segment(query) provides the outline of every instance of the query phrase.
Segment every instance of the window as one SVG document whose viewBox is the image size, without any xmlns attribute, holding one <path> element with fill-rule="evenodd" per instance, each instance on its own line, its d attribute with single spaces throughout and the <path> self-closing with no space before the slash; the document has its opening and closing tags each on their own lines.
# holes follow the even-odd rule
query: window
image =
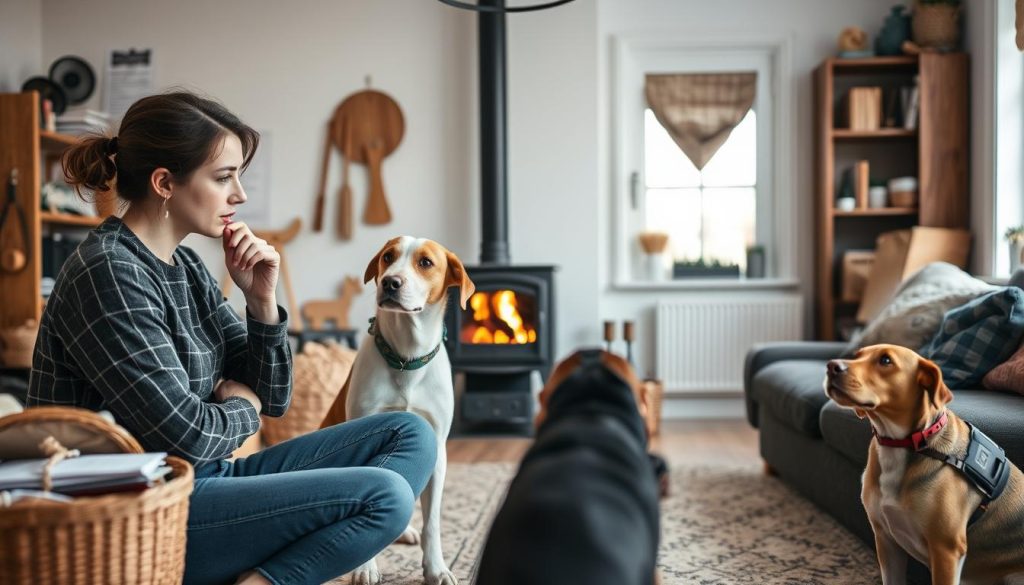
<svg viewBox="0 0 1024 585">
<path fill-rule="evenodd" d="M 649 263 L 638 238 L 644 231 L 662 231 L 669 234 L 668 255 L 674 261 L 732 264 L 745 268 L 747 248 L 753 245 L 763 246 L 766 277 L 789 281 L 796 275 L 796 213 L 797 196 L 792 189 L 792 141 L 789 54 L 787 39 L 740 37 L 653 37 L 649 35 L 616 39 L 613 91 L 613 142 L 612 279 L 614 284 L 627 286 L 651 280 Z M 734 74 L 751 73 L 756 75 L 753 103 L 704 167 L 699 171 L 676 142 L 687 139 L 675 128 L 670 136 L 650 108 L 645 90 L 650 77 L 678 77 L 693 74 Z M 689 287 L 688 281 L 673 280 L 670 286 Z"/>
<path fill-rule="evenodd" d="M 701 261 L 705 263 L 737 264 L 743 269 L 746 264 L 746 248 L 756 242 L 757 154 L 757 121 L 755 112 L 751 109 L 703 169 L 699 171 L 671 138 L 649 108 L 644 113 L 644 172 L 645 182 L 644 229 L 669 233 L 669 254 L 674 261 Z"/>
</svg>

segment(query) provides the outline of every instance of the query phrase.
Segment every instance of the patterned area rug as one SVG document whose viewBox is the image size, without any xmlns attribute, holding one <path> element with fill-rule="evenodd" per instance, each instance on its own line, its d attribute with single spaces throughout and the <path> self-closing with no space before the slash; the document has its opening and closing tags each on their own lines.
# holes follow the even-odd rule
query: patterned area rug
<svg viewBox="0 0 1024 585">
<path fill-rule="evenodd" d="M 518 466 L 506 463 L 482 463 L 470 464 L 450 463 L 447 470 L 442 507 L 442 549 L 450 569 L 460 581 L 460 585 L 472 585 L 477 561 L 480 555 L 492 520 L 504 498 L 507 487 Z M 382 585 L 418 585 L 422 583 L 422 554 L 420 545 L 393 544 L 377 556 L 378 566 L 382 574 Z M 411 524 L 419 530 L 422 526 L 421 509 L 418 505 Z M 350 581 L 348 575 L 329 583 L 347 585 Z"/>
<path fill-rule="evenodd" d="M 671 498 L 663 502 L 661 547 L 659 559 L 664 584 L 737 585 L 741 584 L 814 585 L 822 584 L 873 585 L 881 582 L 875 553 L 830 517 L 777 479 L 765 475 L 760 466 L 748 467 L 685 467 L 672 469 Z"/>
<path fill-rule="evenodd" d="M 672 496 L 662 503 L 662 541 L 659 561 L 664 585 L 685 584 L 716 585 L 756 584 L 761 585 L 876 584 L 881 582 L 874 553 L 854 536 L 778 480 L 764 475 L 760 467 L 678 466 L 672 470 Z M 504 497 L 505 489 L 518 466 L 510 464 L 450 464 L 445 489 L 443 524 L 444 551 L 450 567 L 463 585 L 472 584 L 478 559 L 492 519 Z M 377 556 L 384 583 L 391 585 L 417 585 L 422 582 L 420 546 L 394 544 Z M 330 583 L 348 584 L 348 576 Z M 419 510 L 413 526 L 421 526 Z"/>
</svg>

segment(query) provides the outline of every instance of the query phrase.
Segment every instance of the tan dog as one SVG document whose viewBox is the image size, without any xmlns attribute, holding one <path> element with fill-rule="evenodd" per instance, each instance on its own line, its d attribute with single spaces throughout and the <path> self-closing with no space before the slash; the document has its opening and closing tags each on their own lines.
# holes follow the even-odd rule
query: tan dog
<svg viewBox="0 0 1024 585">
<path fill-rule="evenodd" d="M 375 281 L 377 285 L 377 310 L 372 334 L 360 346 L 348 378 L 321 425 L 321 429 L 348 420 L 387 411 L 407 411 L 419 414 L 430 423 L 437 437 L 437 458 L 434 471 L 421 496 L 423 515 L 422 541 L 424 582 L 430 585 L 457 585 L 458 581 L 446 564 L 442 553 L 440 515 L 446 467 L 446 441 L 454 415 L 454 397 L 451 365 L 442 339 L 449 287 L 460 287 L 460 305 L 464 308 L 475 287 L 457 256 L 434 241 L 406 236 L 390 239 L 368 264 L 364 277 L 365 282 Z M 355 585 L 377 585 L 381 577 L 374 558 L 352 572 Z M 413 527 L 409 527 L 400 541 L 414 543 L 420 538 Z"/>
<path fill-rule="evenodd" d="M 909 349 L 891 345 L 875 345 L 860 350 L 852 360 L 830 360 L 824 390 L 835 403 L 854 410 L 859 417 L 869 419 L 876 437 L 870 443 L 867 466 L 863 476 L 862 500 L 875 535 L 876 547 L 884 585 L 905 584 L 908 554 L 930 568 L 933 584 L 957 584 L 963 578 L 968 582 L 999 583 L 1015 576 L 1024 578 L 1024 476 L 1006 459 L 1010 471 L 1004 492 L 991 502 L 968 531 L 968 522 L 984 500 L 982 493 L 960 470 L 934 457 L 952 456 L 961 460 L 967 457 L 972 429 L 946 407 L 954 396 L 943 382 L 940 367 Z M 907 437 L 911 446 L 894 446 Z"/>
</svg>

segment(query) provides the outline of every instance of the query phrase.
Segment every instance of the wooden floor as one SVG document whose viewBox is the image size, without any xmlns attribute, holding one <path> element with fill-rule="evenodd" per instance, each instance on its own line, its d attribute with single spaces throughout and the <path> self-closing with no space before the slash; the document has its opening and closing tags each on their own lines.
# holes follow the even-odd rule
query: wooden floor
<svg viewBox="0 0 1024 585">
<path fill-rule="evenodd" d="M 652 450 L 666 457 L 670 464 L 708 464 L 712 463 L 753 464 L 760 462 L 757 443 L 757 432 L 744 420 L 722 421 L 668 421 L 663 424 L 660 435 L 652 440 Z M 449 439 L 447 449 L 449 462 L 518 462 L 531 444 L 531 440 L 523 438 L 474 438 Z"/>
</svg>

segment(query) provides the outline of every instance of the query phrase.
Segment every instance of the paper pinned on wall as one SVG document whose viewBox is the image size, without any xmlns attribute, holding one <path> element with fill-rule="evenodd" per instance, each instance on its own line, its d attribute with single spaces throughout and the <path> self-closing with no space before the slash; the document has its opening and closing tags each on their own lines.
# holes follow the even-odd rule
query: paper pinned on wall
<svg viewBox="0 0 1024 585">
<path fill-rule="evenodd" d="M 271 229 L 277 226 L 271 226 L 270 205 L 270 160 L 271 140 L 270 131 L 260 131 L 260 138 L 259 145 L 251 162 L 240 178 L 242 186 L 246 193 L 247 201 L 243 204 L 237 207 L 235 220 L 246 222 L 252 229 Z"/>
<path fill-rule="evenodd" d="M 119 120 L 134 102 L 153 93 L 153 49 L 138 50 L 132 48 L 128 50 L 109 50 L 105 74 L 104 110 L 110 114 L 112 119 Z"/>
</svg>

